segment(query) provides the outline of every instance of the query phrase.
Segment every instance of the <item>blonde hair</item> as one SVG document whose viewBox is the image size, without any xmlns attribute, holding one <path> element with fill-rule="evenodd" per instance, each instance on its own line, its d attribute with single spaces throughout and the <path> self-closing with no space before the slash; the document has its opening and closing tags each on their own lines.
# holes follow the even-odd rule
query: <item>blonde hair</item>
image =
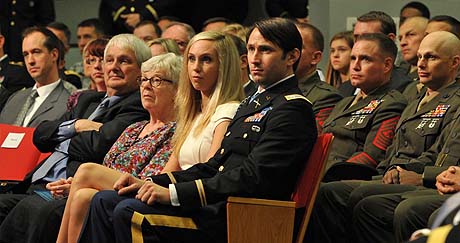
<svg viewBox="0 0 460 243">
<path fill-rule="evenodd" d="M 148 47 L 150 47 L 153 45 L 157 44 L 162 46 L 167 53 L 173 53 L 177 55 L 181 55 L 180 52 L 179 46 L 177 44 L 174 40 L 165 38 L 157 38 L 153 40 L 147 42 Z"/>
<path fill-rule="evenodd" d="M 340 73 L 338 70 L 334 70 L 331 64 L 330 55 L 329 53 L 329 58 L 326 75 L 326 82 L 333 86 L 337 88 L 341 85 L 344 80 L 341 79 Z M 330 43 L 329 47 L 330 47 L 333 41 L 342 39 L 345 40 L 350 48 L 351 49 L 353 48 L 354 42 L 353 36 L 353 32 L 349 31 L 344 31 L 346 32 L 340 32 L 334 35 L 331 40 Z"/>
<path fill-rule="evenodd" d="M 236 23 L 232 24 L 230 24 L 225 26 L 222 31 L 223 32 L 228 34 L 232 34 L 240 38 L 246 43 L 246 37 L 248 30 L 248 28 L 240 24 Z"/>
<path fill-rule="evenodd" d="M 184 53 L 183 64 L 183 68 L 180 75 L 178 91 L 176 97 L 175 102 L 178 112 L 177 127 L 173 139 L 174 151 L 179 152 L 183 143 L 191 130 L 195 120 L 200 113 L 202 114 L 195 131 L 192 135 L 196 136 L 201 133 L 208 124 L 217 107 L 222 104 L 232 102 L 240 102 L 244 97 L 242 86 L 240 82 L 240 62 L 238 52 L 232 39 L 225 34 L 212 31 L 202 32 L 194 36 L 190 41 Z M 202 100 L 200 92 L 194 89 L 188 75 L 188 54 L 191 46 L 199 40 L 208 40 L 213 42 L 218 55 L 219 64 L 217 81 L 213 92 L 206 107 L 201 111 Z"/>
</svg>

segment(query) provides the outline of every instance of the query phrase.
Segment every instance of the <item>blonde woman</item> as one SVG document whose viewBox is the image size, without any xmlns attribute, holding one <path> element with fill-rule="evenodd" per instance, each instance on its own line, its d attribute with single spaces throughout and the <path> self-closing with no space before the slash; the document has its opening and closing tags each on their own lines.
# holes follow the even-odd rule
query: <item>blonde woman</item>
<svg viewBox="0 0 460 243">
<path fill-rule="evenodd" d="M 329 59 L 326 77 L 326 81 L 331 85 L 337 88 L 345 81 L 349 80 L 349 70 L 351 50 L 354 44 L 353 34 L 350 30 L 345 32 L 340 32 L 334 35 L 330 43 L 330 50 Z"/>
<path fill-rule="evenodd" d="M 176 133 L 173 138 L 173 152 L 163 172 L 184 170 L 200 162 L 205 162 L 212 157 L 220 146 L 227 127 L 234 115 L 240 102 L 244 96 L 240 80 L 240 69 L 238 52 L 231 38 L 224 33 L 211 32 L 202 32 L 194 36 L 189 43 L 184 53 L 183 69 L 181 73 L 176 101 L 178 112 Z"/>
</svg>

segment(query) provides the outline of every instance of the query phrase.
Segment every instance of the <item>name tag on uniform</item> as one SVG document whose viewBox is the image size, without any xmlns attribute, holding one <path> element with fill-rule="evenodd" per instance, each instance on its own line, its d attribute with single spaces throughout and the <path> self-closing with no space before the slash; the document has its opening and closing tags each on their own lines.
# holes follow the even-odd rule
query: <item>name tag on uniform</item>
<svg viewBox="0 0 460 243">
<path fill-rule="evenodd" d="M 260 112 L 248 117 L 243 121 L 247 123 L 250 122 L 260 122 L 263 117 L 271 110 L 272 110 L 272 107 L 268 107 L 266 108 L 265 108 Z"/>
</svg>

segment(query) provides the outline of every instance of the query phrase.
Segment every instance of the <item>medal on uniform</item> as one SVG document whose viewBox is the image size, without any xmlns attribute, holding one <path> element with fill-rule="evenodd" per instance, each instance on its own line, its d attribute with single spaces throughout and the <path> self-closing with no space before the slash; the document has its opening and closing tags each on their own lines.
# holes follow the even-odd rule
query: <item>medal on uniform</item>
<svg viewBox="0 0 460 243">
<path fill-rule="evenodd" d="M 260 112 L 248 117 L 243 121 L 246 122 L 260 122 L 263 117 L 271 110 L 274 108 L 270 107 L 266 107 Z"/>
<path fill-rule="evenodd" d="M 255 104 L 255 109 L 256 109 L 262 104 L 259 103 L 259 99 L 258 98 L 253 101 Z"/>
<path fill-rule="evenodd" d="M 436 108 L 422 115 L 421 117 L 426 118 L 437 118 L 444 117 L 445 113 L 446 113 L 450 106 L 449 104 L 439 104 Z"/>
<path fill-rule="evenodd" d="M 439 119 L 432 119 L 429 125 L 427 126 L 430 128 L 434 128 L 436 124 Z"/>
<path fill-rule="evenodd" d="M 351 114 L 355 115 L 368 114 L 372 114 L 374 110 L 378 107 L 378 105 L 384 101 L 385 100 L 379 99 L 381 100 L 373 100 L 369 102 L 366 106 L 359 110 Z"/>
<path fill-rule="evenodd" d="M 422 120 L 416 128 L 417 129 L 421 129 L 427 124 L 425 123 L 429 123 L 427 122 L 431 120 L 430 119 L 424 118 Z"/>
<path fill-rule="evenodd" d="M 348 122 L 347 121 L 346 126 L 348 126 L 354 122 L 357 116 L 352 116 Z"/>
</svg>

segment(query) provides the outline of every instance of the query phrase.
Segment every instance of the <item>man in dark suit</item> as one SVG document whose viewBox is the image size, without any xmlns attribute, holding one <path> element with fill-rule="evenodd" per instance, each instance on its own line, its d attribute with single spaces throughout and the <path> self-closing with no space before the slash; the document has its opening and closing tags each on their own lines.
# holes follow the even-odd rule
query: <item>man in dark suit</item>
<svg viewBox="0 0 460 243">
<path fill-rule="evenodd" d="M 354 31 L 353 32 L 355 39 L 360 35 L 366 33 L 382 33 L 387 35 L 391 39 L 395 41 L 396 37 L 396 26 L 392 18 L 387 14 L 383 12 L 379 11 L 371 11 L 358 17 L 357 21 L 354 27 Z M 405 71 L 398 67 L 395 67 L 392 72 L 390 82 L 390 88 L 403 92 L 405 88 L 412 80 L 406 75 Z M 351 96 L 356 94 L 356 88 L 352 86 L 350 82 L 343 82 L 339 89 L 340 93 L 345 97 L 347 96 Z"/>
<path fill-rule="evenodd" d="M 18 91 L 11 95 L 0 115 L 0 123 L 13 124 L 19 126 L 27 126 L 34 127 L 44 120 L 53 120 L 62 116 L 67 110 L 66 103 L 70 94 L 75 88 L 63 82 L 59 77 L 58 71 L 60 56 L 62 52 L 62 45 L 57 37 L 48 29 L 41 27 L 32 27 L 25 30 L 22 46 L 26 66 L 30 75 L 35 81 L 34 87 Z M 31 97 L 32 93 L 36 96 Z"/>
<path fill-rule="evenodd" d="M 341 100 L 342 98 L 337 89 L 322 81 L 318 73 L 317 66 L 321 60 L 324 47 L 324 38 L 320 30 L 312 25 L 304 23 L 297 23 L 296 25 L 302 37 L 303 43 L 302 48 L 302 55 L 299 62 L 299 65 L 295 73 L 299 80 L 299 87 L 305 97 L 312 103 L 318 130 L 321 134 L 323 122 L 327 119 L 335 104 Z"/>
<path fill-rule="evenodd" d="M 41 123 L 36 129 L 34 135 L 34 144 L 43 152 L 53 152 L 50 156 L 42 162 L 30 173 L 26 177 L 21 188 L 25 194 L 0 194 L 0 224 L 0 242 L 25 242 L 27 237 L 34 227 L 42 227 L 47 224 L 34 224 L 30 222 L 42 222 L 34 216 L 40 215 L 40 210 L 46 210 L 48 206 L 61 202 L 57 200 L 48 202 L 36 194 L 40 189 L 45 194 L 50 195 L 48 190 L 44 192 L 46 183 L 73 176 L 81 163 L 90 162 L 101 163 L 105 155 L 124 129 L 133 122 L 148 119 L 148 114 L 142 107 L 136 79 L 141 75 L 141 63 L 151 57 L 150 50 L 143 41 L 130 34 L 115 36 L 107 45 L 104 60 L 104 73 L 107 89 L 107 93 L 84 93 L 79 97 L 79 101 L 76 107 L 58 119 Z M 54 227 L 60 223 L 54 222 Z M 51 228 L 42 228 L 47 230 Z M 58 234 L 55 232 L 54 237 Z"/>
<path fill-rule="evenodd" d="M 298 89 L 294 70 L 297 65 L 302 44 L 301 37 L 293 23 L 284 19 L 271 19 L 257 22 L 251 31 L 247 41 L 249 64 L 252 76 L 259 86 L 258 95 L 241 103 L 240 107 L 228 129 L 218 153 L 206 163 L 200 163 L 185 171 L 174 172 L 152 177 L 150 182 L 145 182 L 129 176 L 122 177 L 115 185 L 119 191 L 103 191 L 95 195 L 80 241 L 83 242 L 132 242 L 131 227 L 138 229 L 133 235 L 147 242 L 226 242 L 226 225 L 225 206 L 227 197 L 231 195 L 285 200 L 289 199 L 295 185 L 297 177 L 309 155 L 317 136 L 313 112 L 310 104 Z M 151 225 L 147 219 L 153 216 L 168 218 L 175 215 L 177 220 L 161 223 L 156 222 Z M 136 211 L 136 220 L 132 226 L 131 219 L 133 212 L 130 208 Z M 131 198 L 129 193 L 139 192 L 137 198 Z M 189 222 L 185 228 L 178 226 L 185 221 Z M 163 226 L 171 222 L 168 228 Z"/>
</svg>

